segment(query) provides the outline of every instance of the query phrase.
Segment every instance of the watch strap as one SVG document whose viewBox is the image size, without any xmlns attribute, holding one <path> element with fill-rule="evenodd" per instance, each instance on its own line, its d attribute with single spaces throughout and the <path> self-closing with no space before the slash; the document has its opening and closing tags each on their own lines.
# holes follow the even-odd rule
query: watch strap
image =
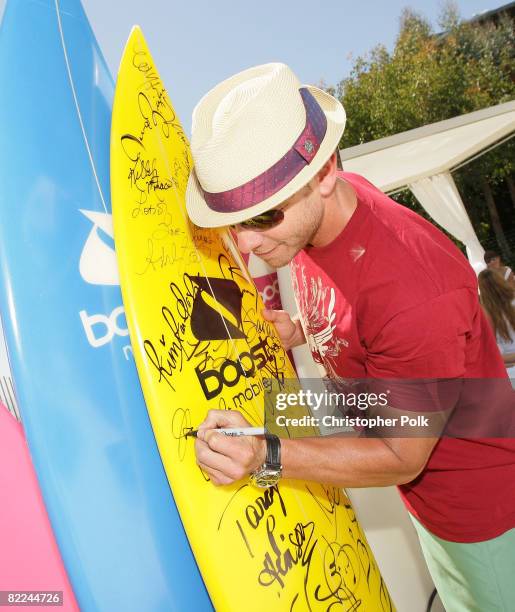
<svg viewBox="0 0 515 612">
<path fill-rule="evenodd" d="M 270 468 L 281 469 L 281 446 L 280 439 L 277 435 L 269 433 L 265 433 L 266 445 L 266 454 L 265 465 Z"/>
</svg>

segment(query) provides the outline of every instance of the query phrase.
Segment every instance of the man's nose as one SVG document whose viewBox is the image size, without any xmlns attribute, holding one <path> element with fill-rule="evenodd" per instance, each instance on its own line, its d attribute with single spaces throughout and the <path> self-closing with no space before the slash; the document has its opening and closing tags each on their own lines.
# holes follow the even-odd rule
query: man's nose
<svg viewBox="0 0 515 612">
<path fill-rule="evenodd" d="M 236 233 L 237 241 L 239 250 L 243 253 L 249 253 L 255 250 L 262 244 L 263 240 L 262 235 L 258 232 L 253 231 L 248 229 L 243 229 L 239 226 L 237 226 L 233 229 Z"/>
</svg>

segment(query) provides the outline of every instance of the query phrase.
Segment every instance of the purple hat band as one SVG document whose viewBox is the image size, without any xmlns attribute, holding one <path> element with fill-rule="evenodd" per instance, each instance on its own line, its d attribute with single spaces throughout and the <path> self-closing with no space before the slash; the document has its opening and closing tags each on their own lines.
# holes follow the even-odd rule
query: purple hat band
<svg viewBox="0 0 515 612">
<path fill-rule="evenodd" d="M 319 149 L 327 129 L 327 118 L 308 88 L 300 88 L 300 92 L 306 111 L 306 123 L 302 132 L 290 150 L 276 163 L 257 177 L 240 186 L 227 191 L 214 193 L 203 191 L 204 198 L 209 208 L 217 212 L 227 213 L 241 211 L 260 203 L 273 195 L 282 189 L 312 161 Z"/>
</svg>

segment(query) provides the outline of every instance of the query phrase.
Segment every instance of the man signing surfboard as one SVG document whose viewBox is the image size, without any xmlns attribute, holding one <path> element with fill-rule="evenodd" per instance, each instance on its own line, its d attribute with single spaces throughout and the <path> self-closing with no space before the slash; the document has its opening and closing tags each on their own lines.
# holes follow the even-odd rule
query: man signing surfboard
<svg viewBox="0 0 515 612">
<path fill-rule="evenodd" d="M 233 225 L 241 251 L 253 253 L 275 268 L 289 263 L 301 320 L 293 322 L 285 311 L 267 311 L 266 317 L 274 322 L 286 348 L 308 341 L 315 360 L 323 366 L 328 378 L 407 381 L 444 379 L 454 381 L 505 379 L 505 370 L 494 339 L 479 306 L 475 274 L 462 254 L 439 230 L 408 209 L 396 204 L 362 177 L 337 170 L 336 150 L 345 127 L 345 112 L 339 101 L 315 87 L 302 86 L 291 70 L 281 63 L 253 67 L 220 83 L 203 97 L 194 111 L 191 146 L 195 164 L 187 189 L 187 208 L 192 221 L 203 228 Z M 437 427 L 422 435 L 337 436 L 284 440 L 274 436 L 229 438 L 214 429 L 249 425 L 240 413 L 232 411 L 211 411 L 199 429 L 196 444 L 197 462 L 217 486 L 251 476 L 258 485 L 277 483 L 280 478 L 311 480 L 349 487 L 397 485 L 418 532 L 431 573 L 447 610 L 506 610 L 515 597 L 512 573 L 515 563 L 515 496 L 504 489 L 515 480 L 515 444 L 511 413 L 503 417 L 502 433 L 466 437 L 461 428 L 454 437 L 440 435 Z M 462 386 L 442 413 L 445 417 L 466 405 L 468 415 L 478 414 L 481 407 Z M 425 403 L 424 411 L 442 414 L 441 399 L 414 386 L 413 401 Z M 404 392 L 398 414 L 415 409 Z"/>
</svg>

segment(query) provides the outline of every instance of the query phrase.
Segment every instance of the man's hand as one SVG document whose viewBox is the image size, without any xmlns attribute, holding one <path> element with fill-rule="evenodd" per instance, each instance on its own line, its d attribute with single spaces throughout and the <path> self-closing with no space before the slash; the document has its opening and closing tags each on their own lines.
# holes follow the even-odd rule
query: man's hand
<svg viewBox="0 0 515 612">
<path fill-rule="evenodd" d="M 425 466 L 438 438 L 352 438 L 328 436 L 290 440 L 285 438 L 281 440 L 281 460 L 283 468 L 283 478 L 315 481 L 342 487 L 374 487 L 404 484 L 413 480 Z M 250 425 L 238 411 L 211 410 L 199 428 L 195 444 L 198 464 L 215 485 L 226 485 L 246 478 L 264 463 L 266 458 L 266 442 L 263 436 L 251 436 L 231 437 L 215 431 L 218 427 L 246 427 Z"/>
<path fill-rule="evenodd" d="M 274 324 L 283 346 L 287 351 L 294 347 L 304 344 L 306 341 L 302 327 L 299 320 L 292 320 L 288 312 L 281 310 L 274 310 L 264 309 L 263 314 L 264 318 Z"/>
<path fill-rule="evenodd" d="M 216 428 L 228 428 L 249 427 L 250 423 L 238 411 L 218 410 L 210 410 L 204 422 L 199 426 L 195 446 L 197 463 L 215 485 L 226 485 L 247 477 L 265 462 L 266 454 L 266 442 L 263 436 L 244 436 L 232 437 L 216 432 Z"/>
</svg>

